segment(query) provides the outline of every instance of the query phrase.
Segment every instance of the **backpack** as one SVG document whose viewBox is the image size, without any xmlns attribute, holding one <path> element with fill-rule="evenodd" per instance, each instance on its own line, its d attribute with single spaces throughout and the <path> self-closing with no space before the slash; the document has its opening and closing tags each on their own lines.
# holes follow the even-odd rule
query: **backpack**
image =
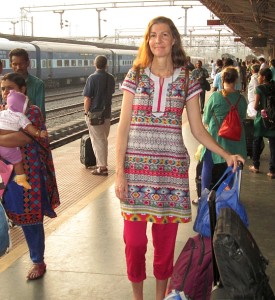
<svg viewBox="0 0 275 300">
<path fill-rule="evenodd" d="M 275 129 L 275 85 L 273 84 L 269 90 L 268 88 L 268 92 L 267 92 L 261 88 L 261 86 L 257 87 L 265 94 L 266 98 L 266 101 L 263 102 L 263 105 L 265 113 L 262 117 L 263 123 L 265 128 L 270 129 Z"/>
<path fill-rule="evenodd" d="M 239 102 L 241 98 L 241 95 L 240 95 L 236 104 L 232 105 L 230 101 L 225 97 L 224 97 L 230 106 L 230 109 L 228 113 L 225 117 L 220 127 L 219 125 L 216 117 L 214 113 L 215 120 L 219 128 L 218 135 L 221 137 L 231 140 L 236 141 L 240 141 L 242 131 L 242 127 L 240 117 L 237 108 Z"/>
<path fill-rule="evenodd" d="M 193 237 L 190 237 L 184 246 L 175 264 L 171 278 L 167 289 L 168 293 L 174 290 L 179 292 L 184 291 L 185 296 L 187 299 L 198 300 L 208 300 L 210 297 L 212 287 L 213 279 L 212 256 L 212 252 L 211 239 L 198 234 Z"/>
<path fill-rule="evenodd" d="M 222 284 L 230 297 L 226 298 L 217 298 L 220 299 L 273 300 L 275 299 L 273 291 L 269 283 L 269 279 L 266 273 L 266 269 L 268 261 L 263 255 L 258 246 L 251 233 L 246 227 L 238 215 L 231 208 L 227 207 L 221 209 L 216 225 L 213 238 L 213 246 L 216 260 Z"/>
</svg>

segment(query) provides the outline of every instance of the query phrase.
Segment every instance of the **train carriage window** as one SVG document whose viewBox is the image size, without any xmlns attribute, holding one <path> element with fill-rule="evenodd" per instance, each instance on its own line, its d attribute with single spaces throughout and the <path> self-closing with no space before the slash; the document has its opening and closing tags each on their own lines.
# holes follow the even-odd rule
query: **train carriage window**
<svg viewBox="0 0 275 300">
<path fill-rule="evenodd" d="M 57 60 L 57 67 L 63 67 L 62 60 Z"/>
<path fill-rule="evenodd" d="M 47 66 L 48 64 L 48 68 L 52 68 L 52 60 L 49 59 L 47 62 L 48 62 Z"/>
<path fill-rule="evenodd" d="M 82 60 L 78 60 L 78 66 L 81 67 L 82 65 Z"/>
<path fill-rule="evenodd" d="M 84 66 L 88 66 L 88 60 L 85 59 L 84 62 Z"/>
<path fill-rule="evenodd" d="M 31 59 L 30 61 L 30 65 L 31 69 L 35 69 L 36 67 L 36 60 L 35 59 Z"/>
<path fill-rule="evenodd" d="M 6 69 L 7 63 L 6 65 L 6 60 L 2 59 L 1 62 L 2 60 L 2 65 L 3 69 Z"/>
<path fill-rule="evenodd" d="M 70 65 L 70 61 L 68 60 L 64 60 L 64 65 L 65 67 L 69 67 Z"/>
<path fill-rule="evenodd" d="M 76 66 L 76 60 L 72 59 L 74 60 L 71 60 L 71 66 L 74 67 Z"/>
<path fill-rule="evenodd" d="M 46 60 L 44 58 L 41 62 L 41 66 L 42 68 L 46 68 Z"/>
</svg>

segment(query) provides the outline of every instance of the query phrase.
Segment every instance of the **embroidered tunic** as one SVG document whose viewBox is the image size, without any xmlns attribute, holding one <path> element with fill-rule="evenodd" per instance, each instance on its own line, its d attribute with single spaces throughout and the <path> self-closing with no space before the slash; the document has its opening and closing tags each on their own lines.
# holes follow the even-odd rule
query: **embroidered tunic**
<svg viewBox="0 0 275 300">
<path fill-rule="evenodd" d="M 165 78 L 163 82 L 147 68 L 140 71 L 138 81 L 136 77 L 136 71 L 129 70 L 121 88 L 135 94 L 132 109 L 132 115 L 125 160 L 125 173 L 128 184 L 128 196 L 125 202 L 121 202 L 121 208 L 124 219 L 134 221 L 145 221 L 162 224 L 167 223 L 182 223 L 191 221 L 191 208 L 190 204 L 188 171 L 190 162 L 188 153 L 183 141 L 182 132 L 182 113 L 186 101 L 202 91 L 197 82 L 190 79 L 187 98 L 185 95 L 185 68 L 177 68 L 171 77 Z"/>
</svg>

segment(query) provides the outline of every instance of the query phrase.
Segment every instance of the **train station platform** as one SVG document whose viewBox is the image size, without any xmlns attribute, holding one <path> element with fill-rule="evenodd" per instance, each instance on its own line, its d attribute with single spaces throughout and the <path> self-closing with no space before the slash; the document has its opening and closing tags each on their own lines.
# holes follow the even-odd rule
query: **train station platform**
<svg viewBox="0 0 275 300">
<path fill-rule="evenodd" d="M 126 269 L 124 253 L 124 245 L 122 236 L 123 222 L 120 212 L 119 200 L 115 198 L 114 189 L 115 151 L 115 139 L 117 125 L 112 125 L 109 141 L 109 177 L 94 176 L 79 162 L 79 140 L 53 150 L 54 159 L 62 205 L 57 209 L 58 217 L 54 219 L 45 219 L 46 242 L 45 261 L 47 265 L 47 271 L 44 277 L 35 281 L 28 281 L 24 278 L 31 264 L 26 244 L 19 227 L 12 228 L 13 247 L 9 253 L 0 259 L 0 300 L 128 300 L 132 299 L 131 294 L 131 287 L 126 275 Z M 274 249 L 275 235 L 275 180 L 269 179 L 266 175 L 268 168 L 268 146 L 267 142 L 262 158 L 261 173 L 257 174 L 250 174 L 247 166 L 252 162 L 248 158 L 244 167 L 241 190 L 241 198 L 247 209 L 251 231 L 263 253 L 270 261 L 267 272 L 270 277 L 271 285 L 275 291 L 275 253 Z M 188 123 L 184 115 L 183 135 L 191 158 L 190 173 L 190 187 L 192 200 L 196 197 L 195 182 L 195 165 L 194 154 L 198 144 L 191 135 Z M 155 283 L 151 265 L 153 254 L 150 235 L 149 239 L 147 259 L 147 279 L 144 286 L 145 300 L 155 300 Z M 193 223 L 180 224 L 176 246 L 175 260 L 187 239 L 195 234 L 192 229 Z M 193 219 L 195 219 L 197 207 L 192 205 Z"/>
</svg>

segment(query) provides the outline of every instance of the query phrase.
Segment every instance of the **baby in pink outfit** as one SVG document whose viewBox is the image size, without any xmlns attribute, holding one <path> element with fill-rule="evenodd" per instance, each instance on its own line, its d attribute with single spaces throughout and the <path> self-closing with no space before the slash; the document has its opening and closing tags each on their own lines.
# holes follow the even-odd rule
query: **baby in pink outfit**
<svg viewBox="0 0 275 300">
<path fill-rule="evenodd" d="M 26 110 L 28 103 L 28 98 L 22 93 L 11 90 L 7 98 L 7 109 L 0 111 L 0 128 L 3 134 L 18 131 L 22 128 L 28 132 L 31 135 L 35 137 L 47 137 L 47 131 L 43 130 L 41 131 L 34 126 L 32 124 L 28 118 L 24 114 Z M 14 181 L 18 184 L 22 186 L 27 189 L 31 189 L 31 187 L 27 180 L 27 177 L 24 173 L 21 151 L 19 147 L 9 148 L 0 146 L 0 156 L 9 162 L 13 164 L 16 176 L 15 175 Z"/>
</svg>

